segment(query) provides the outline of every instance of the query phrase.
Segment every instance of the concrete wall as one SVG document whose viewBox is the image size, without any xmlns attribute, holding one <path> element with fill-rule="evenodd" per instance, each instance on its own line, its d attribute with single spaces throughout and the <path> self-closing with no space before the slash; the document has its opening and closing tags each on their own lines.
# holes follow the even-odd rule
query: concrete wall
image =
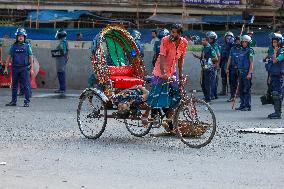
<svg viewBox="0 0 284 189">
<path fill-rule="evenodd" d="M 91 42 L 69 42 L 70 50 L 70 57 L 67 68 L 67 85 L 68 89 L 84 89 L 87 85 L 87 80 L 89 75 L 92 71 L 90 60 L 90 50 Z M 47 74 L 45 78 L 39 77 L 38 80 L 38 86 L 42 88 L 57 88 L 58 84 L 55 67 L 55 60 L 51 56 L 50 50 L 56 46 L 57 41 L 32 41 L 34 54 L 37 58 L 42 69 L 46 70 Z M 266 89 L 266 80 L 267 74 L 265 70 L 264 65 L 261 61 L 265 54 L 265 48 L 255 48 L 256 55 L 255 58 L 255 67 L 253 77 L 253 88 L 252 86 L 253 93 L 262 94 Z M 200 86 L 199 82 L 200 78 L 200 66 L 199 61 L 193 58 L 192 53 L 188 52 L 185 59 L 184 68 L 184 74 L 189 74 L 190 78 L 189 89 L 195 89 L 200 90 Z M 152 48 L 146 45 L 144 63 L 145 61 L 146 72 L 150 75 L 152 68 L 151 60 L 154 53 L 150 50 Z M 9 45 L 13 41 L 7 40 L 4 43 L 4 57 L 6 57 Z"/>
</svg>

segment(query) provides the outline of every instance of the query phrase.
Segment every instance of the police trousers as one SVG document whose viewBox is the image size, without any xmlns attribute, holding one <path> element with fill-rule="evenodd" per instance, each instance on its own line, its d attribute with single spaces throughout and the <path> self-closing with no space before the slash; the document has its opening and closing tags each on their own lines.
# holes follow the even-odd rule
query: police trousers
<svg viewBox="0 0 284 189">
<path fill-rule="evenodd" d="M 282 85 L 283 85 L 283 75 L 279 74 L 280 75 L 270 75 L 270 84 L 272 93 L 282 95 L 284 93 L 284 89 Z"/>
<path fill-rule="evenodd" d="M 30 76 L 28 66 L 14 67 L 12 65 L 12 102 L 16 103 L 17 101 L 17 94 L 19 85 L 19 81 L 23 86 L 23 89 L 25 98 L 24 102 L 27 103 L 31 102 L 30 101 Z"/>
<path fill-rule="evenodd" d="M 212 88 L 214 88 L 213 82 L 212 81 L 214 80 L 215 74 L 214 69 L 204 69 L 202 70 L 201 83 L 201 87 L 204 95 L 205 101 L 210 102 L 211 100 L 211 96 Z"/>
<path fill-rule="evenodd" d="M 231 98 L 234 98 L 236 92 L 238 80 L 238 70 L 235 68 L 231 68 L 229 71 L 229 76 L 230 92 Z"/>
<path fill-rule="evenodd" d="M 243 71 L 239 71 L 239 86 L 240 100 L 241 102 L 240 107 L 245 108 L 251 108 L 251 93 L 252 79 L 248 80 L 247 78 L 248 72 L 247 70 L 241 70 Z"/>
</svg>

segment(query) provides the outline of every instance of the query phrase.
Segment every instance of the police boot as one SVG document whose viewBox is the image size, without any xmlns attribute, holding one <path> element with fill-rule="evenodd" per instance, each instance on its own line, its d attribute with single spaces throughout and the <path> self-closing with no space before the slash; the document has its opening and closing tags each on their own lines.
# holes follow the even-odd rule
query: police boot
<svg viewBox="0 0 284 189">
<path fill-rule="evenodd" d="M 281 109 L 282 102 L 281 95 L 279 94 L 273 94 L 274 107 L 275 111 L 275 112 L 269 115 L 268 116 L 269 119 L 281 119 L 281 112 L 282 114 Z"/>
<path fill-rule="evenodd" d="M 7 103 L 5 106 L 16 106 L 16 102 L 10 101 L 12 102 Z"/>
</svg>

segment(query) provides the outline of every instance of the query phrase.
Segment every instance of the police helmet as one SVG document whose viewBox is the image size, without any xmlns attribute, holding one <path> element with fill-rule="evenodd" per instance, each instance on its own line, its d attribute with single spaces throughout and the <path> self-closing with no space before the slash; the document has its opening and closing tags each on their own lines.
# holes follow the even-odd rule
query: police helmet
<svg viewBox="0 0 284 189">
<path fill-rule="evenodd" d="M 241 38 L 240 36 L 236 36 L 235 38 L 235 42 L 242 39 Z"/>
<path fill-rule="evenodd" d="M 158 34 L 158 38 L 161 39 L 166 36 L 170 34 L 169 30 L 165 29 L 160 29 L 162 30 L 159 30 Z"/>
<path fill-rule="evenodd" d="M 283 36 L 281 34 L 277 33 L 273 33 L 271 37 L 272 42 L 273 40 L 277 40 L 280 44 L 281 43 L 282 46 L 283 42 Z"/>
<path fill-rule="evenodd" d="M 225 37 L 229 36 L 234 37 L 234 34 L 231 32 L 229 31 L 225 33 L 224 37 Z"/>
<path fill-rule="evenodd" d="M 137 30 L 133 30 L 132 32 L 132 36 L 134 39 L 135 40 L 141 40 L 141 33 Z"/>
<path fill-rule="evenodd" d="M 27 37 L 27 34 L 25 29 L 23 28 L 18 28 L 15 34 L 16 36 L 20 36 L 21 35 Z"/>
<path fill-rule="evenodd" d="M 243 35 L 241 38 L 241 42 L 245 41 L 249 43 L 251 42 L 251 37 L 247 35 Z"/>
<path fill-rule="evenodd" d="M 218 36 L 217 35 L 214 31 L 210 31 L 206 33 L 206 36 L 207 38 L 216 40 Z"/>
<path fill-rule="evenodd" d="M 58 30 L 57 31 L 55 35 L 56 40 L 57 39 L 61 39 L 67 36 L 67 32 L 63 29 L 62 28 Z"/>
</svg>

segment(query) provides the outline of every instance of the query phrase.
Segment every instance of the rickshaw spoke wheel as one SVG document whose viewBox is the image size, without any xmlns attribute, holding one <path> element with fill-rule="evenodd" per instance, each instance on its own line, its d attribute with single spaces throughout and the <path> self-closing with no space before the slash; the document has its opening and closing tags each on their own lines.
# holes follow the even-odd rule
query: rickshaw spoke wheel
<svg viewBox="0 0 284 189">
<path fill-rule="evenodd" d="M 87 138 L 92 139 L 96 139 L 100 137 L 104 131 L 106 126 L 107 120 L 107 110 L 105 104 L 101 98 L 93 91 L 91 89 L 83 92 L 83 94 L 81 95 L 77 111 L 77 122 L 80 130 L 83 135 Z"/>
<path fill-rule="evenodd" d="M 176 110 L 174 118 L 174 124 L 176 133 L 187 146 L 194 148 L 200 148 L 205 146 L 210 143 L 214 136 L 216 131 L 216 120 L 215 115 L 211 107 L 207 103 L 202 100 L 197 99 L 193 98 L 192 102 L 182 103 L 180 105 Z"/>
<path fill-rule="evenodd" d="M 124 123 L 127 129 L 131 134 L 132 135 L 138 137 L 142 137 L 148 134 L 152 127 L 152 124 L 149 123 L 145 125 L 144 126 L 140 118 L 143 112 L 140 112 L 139 114 L 134 117 L 127 119 L 124 120 Z"/>
</svg>

